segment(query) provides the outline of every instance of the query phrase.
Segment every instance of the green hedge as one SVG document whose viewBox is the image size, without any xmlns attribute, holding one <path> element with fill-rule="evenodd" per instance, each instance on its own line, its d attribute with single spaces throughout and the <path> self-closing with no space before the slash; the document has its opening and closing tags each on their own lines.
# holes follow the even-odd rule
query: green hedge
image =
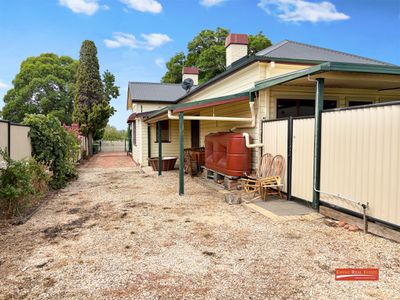
<svg viewBox="0 0 400 300">
<path fill-rule="evenodd" d="M 51 187 L 56 189 L 64 187 L 69 180 L 77 178 L 78 174 L 76 168 L 76 159 L 78 155 L 79 148 L 78 139 L 73 133 L 69 133 L 60 123 L 60 122 L 56 117 L 49 115 L 48 116 L 34 114 L 26 116 L 22 123 L 31 127 L 30 133 L 33 157 L 39 162 L 47 166 L 52 173 L 50 183 Z"/>
</svg>

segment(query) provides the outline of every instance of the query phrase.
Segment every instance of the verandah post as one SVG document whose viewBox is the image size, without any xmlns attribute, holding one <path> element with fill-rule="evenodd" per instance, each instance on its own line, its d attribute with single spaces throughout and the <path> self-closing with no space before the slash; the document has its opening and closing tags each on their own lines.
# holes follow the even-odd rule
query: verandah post
<svg viewBox="0 0 400 300">
<path fill-rule="evenodd" d="M 324 78 L 316 78 L 316 89 L 315 112 L 314 140 L 314 156 L 313 161 L 314 159 L 313 170 L 313 200 L 312 205 L 314 209 L 319 209 L 320 201 L 320 179 L 321 157 L 321 122 L 323 106 L 324 92 Z"/>
<path fill-rule="evenodd" d="M 157 122 L 157 125 L 156 125 L 158 133 L 158 153 L 158 176 L 161 176 L 162 174 L 162 131 L 161 122 Z"/>
<path fill-rule="evenodd" d="M 179 116 L 179 195 L 182 196 L 184 195 L 184 113 L 180 111 Z"/>
<path fill-rule="evenodd" d="M 288 137 L 287 146 L 288 144 L 287 153 L 287 200 L 291 201 L 292 199 L 292 159 L 293 139 L 293 117 L 289 115 L 288 124 Z"/>
</svg>

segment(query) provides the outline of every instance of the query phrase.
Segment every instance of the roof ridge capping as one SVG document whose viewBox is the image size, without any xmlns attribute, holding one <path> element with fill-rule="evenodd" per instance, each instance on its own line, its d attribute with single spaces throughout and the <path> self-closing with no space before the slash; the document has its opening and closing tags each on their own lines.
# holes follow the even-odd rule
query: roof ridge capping
<svg viewBox="0 0 400 300">
<path fill-rule="evenodd" d="M 391 65 L 393 66 L 394 64 L 362 56 L 337 50 L 332 49 L 318 46 L 299 42 L 298 41 L 288 40 L 286 39 L 282 41 L 269 47 L 262 50 L 256 53 L 257 56 L 268 56 L 268 54 L 272 54 L 271 56 L 273 57 L 273 53 L 272 52 L 287 44 L 293 44 L 298 45 L 309 48 L 314 49 L 322 50 L 328 52 L 342 55 L 355 58 L 364 60 L 376 63 L 376 64 Z"/>
<path fill-rule="evenodd" d="M 161 85 L 168 85 L 179 86 L 182 84 L 178 83 L 171 83 L 155 82 L 151 82 L 135 81 L 129 81 L 128 84 L 144 84 Z"/>
<path fill-rule="evenodd" d="M 284 40 L 283 40 L 266 48 L 261 50 L 254 54 L 257 56 L 263 56 L 273 51 L 290 42 L 290 41 L 286 39 Z"/>
<path fill-rule="evenodd" d="M 337 53 L 352 57 L 359 58 L 367 60 L 374 62 L 381 63 L 379 64 L 394 65 L 387 62 L 382 61 L 366 57 L 354 54 L 341 51 L 323 47 L 312 45 L 295 41 L 289 40 L 286 41 L 290 42 L 308 47 L 312 48 L 316 48 L 324 50 L 330 52 Z"/>
</svg>

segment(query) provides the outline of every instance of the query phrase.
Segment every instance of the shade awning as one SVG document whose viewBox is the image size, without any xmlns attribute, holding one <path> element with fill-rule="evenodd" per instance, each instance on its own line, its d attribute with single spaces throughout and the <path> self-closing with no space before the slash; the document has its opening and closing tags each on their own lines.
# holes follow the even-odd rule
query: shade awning
<svg viewBox="0 0 400 300">
<path fill-rule="evenodd" d="M 243 92 L 229 95 L 202 100 L 196 101 L 183 103 L 179 103 L 174 105 L 167 106 L 160 110 L 154 112 L 148 116 L 147 115 L 146 121 L 152 121 L 158 120 L 163 117 L 167 117 L 168 111 L 175 113 L 193 111 L 204 108 L 216 106 L 231 103 L 243 101 L 249 101 L 249 94 L 248 90 Z"/>
<path fill-rule="evenodd" d="M 144 118 L 155 112 L 154 110 L 152 111 L 150 111 L 138 113 L 133 113 L 128 117 L 127 122 L 128 124 L 134 122 L 136 118 L 140 118 L 140 117 Z"/>
<path fill-rule="evenodd" d="M 256 82 L 255 87 L 251 91 L 256 91 L 274 86 L 281 85 L 311 87 L 315 85 L 314 78 L 325 78 L 325 88 L 350 88 L 371 89 L 380 91 L 400 88 L 400 66 L 364 65 L 349 63 L 340 63 L 328 62 L 319 65 L 297 71 Z"/>
</svg>

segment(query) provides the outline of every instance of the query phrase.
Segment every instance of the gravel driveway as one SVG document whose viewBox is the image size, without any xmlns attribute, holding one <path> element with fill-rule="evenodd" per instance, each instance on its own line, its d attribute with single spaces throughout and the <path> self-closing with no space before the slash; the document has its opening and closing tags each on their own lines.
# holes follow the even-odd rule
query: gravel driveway
<svg viewBox="0 0 400 300">
<path fill-rule="evenodd" d="M 154 175 L 143 173 L 139 167 L 100 168 L 90 165 L 80 169 L 80 179 L 53 197 L 24 225 L 0 228 L 0 299 L 274 299 L 400 299 L 400 248 L 398 244 L 377 237 L 326 226 L 321 220 L 309 221 L 272 221 L 242 205 L 226 205 L 220 193 L 206 187 L 197 180 L 186 178 L 186 196 L 177 196 L 177 172 L 164 173 L 161 179 Z M 380 282 L 335 282 L 334 270 L 340 267 L 380 267 Z"/>
</svg>

